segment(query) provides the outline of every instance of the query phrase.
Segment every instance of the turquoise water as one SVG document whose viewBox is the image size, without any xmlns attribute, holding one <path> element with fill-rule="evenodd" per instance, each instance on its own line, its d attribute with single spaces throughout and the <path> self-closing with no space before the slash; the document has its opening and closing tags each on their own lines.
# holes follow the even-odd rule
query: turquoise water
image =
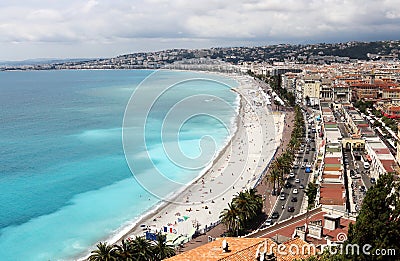
<svg viewBox="0 0 400 261">
<path fill-rule="evenodd" d="M 112 71 L 46 71 L 0 72 L 0 255 L 2 260 L 68 260 L 80 256 L 99 241 L 108 239 L 160 202 L 160 197 L 168 195 L 180 188 L 199 174 L 207 164 L 207 160 L 196 166 L 190 164 L 204 152 L 198 142 L 206 136 L 212 136 L 213 142 L 205 140 L 206 147 L 221 149 L 230 133 L 226 126 L 234 117 L 238 98 L 226 85 L 211 81 L 197 80 L 205 75 L 188 72 L 174 72 L 166 71 L 155 73 L 146 70 Z M 149 75 L 148 84 L 141 84 L 144 95 L 165 83 L 180 79 L 197 78 L 186 83 L 179 84 L 160 97 L 149 111 L 144 131 L 137 118 L 130 122 L 129 129 L 130 139 L 126 159 L 134 161 L 134 166 L 127 166 L 122 141 L 122 128 L 125 110 L 132 93 L 138 93 L 138 85 Z M 198 94 L 211 95 L 222 99 L 231 106 L 202 98 L 187 104 L 183 102 L 176 113 L 167 114 L 173 105 L 186 97 L 191 97 Z M 184 157 L 172 160 L 168 155 L 165 144 L 175 144 L 176 140 Z M 199 114 L 183 121 L 177 115 L 185 115 L 195 107 L 194 112 L 213 111 L 215 115 Z M 162 181 L 150 178 L 156 171 L 174 182 L 171 186 L 165 186 Z M 139 102 L 135 102 L 133 118 L 140 113 L 141 103 L 147 99 L 142 97 Z M 231 80 L 216 76 L 205 76 L 225 82 L 231 86 L 237 85 Z M 213 155 L 212 151 L 206 151 L 209 160 Z M 130 168 L 134 172 L 136 179 L 132 175 Z M 139 139 L 143 135 L 145 142 Z M 137 183 L 144 183 L 144 187 Z"/>
</svg>

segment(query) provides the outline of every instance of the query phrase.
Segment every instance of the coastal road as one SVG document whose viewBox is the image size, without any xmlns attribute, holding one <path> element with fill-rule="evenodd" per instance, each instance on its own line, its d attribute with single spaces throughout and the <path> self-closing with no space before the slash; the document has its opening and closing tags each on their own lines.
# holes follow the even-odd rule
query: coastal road
<svg viewBox="0 0 400 261">
<path fill-rule="evenodd" d="M 300 211 L 303 199 L 305 195 L 305 188 L 307 187 L 309 180 L 309 175 L 313 175 L 313 173 L 305 173 L 305 169 L 299 167 L 298 169 L 294 169 L 295 176 L 294 178 L 290 178 L 286 181 L 291 184 L 292 188 L 282 188 L 285 193 L 287 199 L 283 200 L 278 199 L 278 202 L 274 210 L 278 212 L 280 215 L 276 221 L 284 220 L 294 215 L 297 215 Z M 306 159 L 309 163 L 313 161 L 314 157 L 314 151 L 310 151 L 309 154 L 303 153 L 301 158 L 300 163 L 305 164 L 304 159 Z M 310 142 L 310 148 L 315 147 L 315 142 Z M 293 207 L 295 211 L 291 212 L 288 211 L 289 207 Z M 292 202 L 293 197 L 297 198 L 297 202 Z M 297 189 L 298 193 L 296 194 L 293 193 L 294 189 Z M 304 187 L 304 189 L 299 189 L 301 183 Z M 298 178 L 300 182 L 298 183 L 294 182 Z M 282 209 L 282 205 L 285 207 Z"/>
<path fill-rule="evenodd" d="M 290 184 L 290 188 L 283 187 L 281 191 L 285 192 L 285 197 L 284 201 L 279 198 L 279 193 L 277 196 L 277 204 L 272 212 L 279 212 L 279 218 L 272 221 L 275 223 L 279 221 L 284 220 L 292 216 L 297 215 L 300 211 L 305 192 L 305 188 L 307 187 L 309 180 L 309 175 L 313 175 L 313 173 L 305 173 L 305 169 L 303 166 L 308 163 L 312 165 L 315 158 L 316 148 L 315 140 L 310 140 L 310 138 L 315 138 L 316 133 L 312 133 L 307 122 L 306 125 L 306 137 L 311 141 L 303 143 L 305 144 L 303 151 L 299 152 L 296 161 L 298 164 L 298 168 L 292 170 L 295 175 L 295 178 L 287 178 L 286 182 Z M 288 207 L 293 207 L 294 211 L 289 213 Z M 298 193 L 296 194 L 293 193 L 294 189 L 297 189 Z M 294 197 L 298 200 L 295 202 L 291 202 Z M 304 189 L 300 189 L 300 184 L 304 185 Z M 297 178 L 301 182 L 295 182 Z M 304 116 L 306 120 L 306 115 L 304 115 Z M 309 151 L 307 153 L 307 147 Z M 284 208 L 281 208 L 283 204 Z"/>
</svg>

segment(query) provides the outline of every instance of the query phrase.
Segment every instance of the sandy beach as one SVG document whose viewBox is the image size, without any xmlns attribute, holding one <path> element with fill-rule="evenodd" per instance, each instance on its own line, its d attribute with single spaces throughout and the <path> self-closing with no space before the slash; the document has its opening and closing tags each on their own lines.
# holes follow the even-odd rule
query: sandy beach
<svg viewBox="0 0 400 261">
<path fill-rule="evenodd" d="M 284 114 L 273 114 L 265 103 L 265 98 L 256 82 L 250 76 L 228 75 L 239 82 L 239 86 L 233 90 L 241 96 L 241 104 L 237 121 L 237 129 L 231 140 L 214 161 L 211 167 L 199 178 L 191 184 L 171 202 L 162 204 L 158 209 L 140 219 L 134 227 L 117 240 L 119 243 L 122 239 L 144 234 L 143 226 L 151 228 L 153 232 L 167 229 L 170 234 L 183 243 L 187 239 L 187 235 L 192 233 L 197 226 L 201 231 L 218 223 L 220 213 L 237 193 L 244 189 L 253 188 L 257 182 L 281 141 L 284 122 Z"/>
</svg>

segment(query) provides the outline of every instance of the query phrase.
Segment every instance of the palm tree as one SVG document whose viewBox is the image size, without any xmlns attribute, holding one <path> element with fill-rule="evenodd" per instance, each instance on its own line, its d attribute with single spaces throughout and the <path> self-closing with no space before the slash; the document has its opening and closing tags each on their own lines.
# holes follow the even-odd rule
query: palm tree
<svg viewBox="0 0 400 261">
<path fill-rule="evenodd" d="M 228 230 L 232 235 L 241 228 L 241 225 L 239 221 L 240 212 L 238 208 L 232 203 L 228 203 L 228 207 L 224 209 L 221 213 L 219 217 L 220 218 L 222 223 L 226 226 Z"/>
<path fill-rule="evenodd" d="M 263 199 L 261 195 L 259 194 L 257 194 L 257 190 L 254 188 L 250 189 L 249 188 L 246 192 L 246 196 L 247 196 L 250 203 L 255 205 L 256 215 L 260 214 L 262 210 L 263 206 Z"/>
<path fill-rule="evenodd" d="M 271 169 L 269 178 L 273 183 L 273 188 L 275 192 L 276 190 L 276 180 L 279 179 L 279 173 L 278 169 L 274 167 L 273 163 L 272 162 Z"/>
<path fill-rule="evenodd" d="M 130 242 L 134 258 L 135 261 L 146 261 L 153 260 L 152 245 L 150 241 L 143 237 L 136 236 L 135 239 Z"/>
<path fill-rule="evenodd" d="M 154 260 L 156 261 L 160 261 L 167 258 L 174 256 L 176 254 L 174 248 L 171 247 L 166 244 L 166 236 L 160 233 L 159 233 L 156 238 L 156 240 L 153 246 L 152 251 L 153 249 Z"/>
<path fill-rule="evenodd" d="M 108 245 L 107 242 L 99 242 L 97 245 L 97 249 L 92 251 L 91 250 L 91 254 L 88 260 L 91 261 L 112 261 L 117 260 L 115 254 L 115 250 L 114 246 Z"/>
<path fill-rule="evenodd" d="M 240 214 L 239 217 L 243 224 L 247 221 L 253 218 L 256 214 L 256 206 L 250 201 L 248 196 L 247 193 L 243 192 L 239 192 L 233 199 L 232 201 L 235 206 L 238 210 Z"/>
<path fill-rule="evenodd" d="M 279 185 L 283 185 L 284 175 L 284 174 L 289 172 L 291 170 L 287 168 L 289 166 L 286 158 L 281 156 L 282 157 L 278 157 L 276 161 L 277 161 L 277 166 L 279 166 L 278 170 L 279 170 L 281 180 L 280 178 L 280 181 L 283 183 Z"/>
<path fill-rule="evenodd" d="M 131 242 L 128 241 L 123 239 L 121 243 L 121 245 L 114 245 L 117 258 L 119 260 L 129 261 L 134 260 L 134 250 L 133 250 Z"/>
</svg>

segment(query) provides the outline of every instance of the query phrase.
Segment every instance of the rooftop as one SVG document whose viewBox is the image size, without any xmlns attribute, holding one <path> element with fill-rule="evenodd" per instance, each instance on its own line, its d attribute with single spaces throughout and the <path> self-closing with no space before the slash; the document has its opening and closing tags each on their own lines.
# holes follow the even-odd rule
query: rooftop
<svg viewBox="0 0 400 261">
<path fill-rule="evenodd" d="M 263 244 L 266 240 L 271 246 L 274 242 L 272 240 L 263 238 L 244 238 L 229 237 L 225 238 L 218 238 L 214 241 L 208 243 L 191 250 L 184 252 L 183 253 L 167 259 L 165 260 L 172 261 L 183 261 L 200 260 L 217 261 L 221 260 L 228 261 L 254 260 L 255 255 L 258 248 L 260 244 Z M 228 244 L 228 251 L 224 252 L 222 248 L 222 243 L 224 239 Z"/>
<path fill-rule="evenodd" d="M 343 184 L 339 184 L 335 183 L 336 184 L 326 183 L 322 183 L 320 187 L 320 196 L 319 203 L 323 205 L 336 205 L 341 206 L 345 204 L 346 199 L 344 195 L 344 190 L 345 192 L 344 186 Z"/>
<path fill-rule="evenodd" d="M 319 222 L 323 228 L 321 237 L 310 236 L 309 233 L 305 238 L 306 243 L 312 243 L 317 246 L 322 244 L 326 244 L 326 237 L 330 238 L 331 240 L 336 241 L 336 237 L 339 233 L 343 233 L 347 234 L 349 224 L 355 222 L 348 218 L 343 217 L 343 215 L 335 216 L 340 217 L 340 223 L 337 228 L 332 230 L 325 228 L 324 229 L 325 223 L 324 215 L 330 215 L 332 214 L 321 208 L 311 210 L 308 212 L 295 217 L 276 224 L 275 225 L 258 232 L 253 235 L 265 238 L 271 238 L 272 240 L 276 240 L 276 238 L 292 238 L 296 229 L 296 228 L 303 227 L 307 224 L 315 222 Z M 292 241 L 288 240 L 290 241 L 284 242 L 284 244 L 288 244 Z"/>
<path fill-rule="evenodd" d="M 228 237 L 224 238 L 219 238 L 206 244 L 196 248 L 167 259 L 169 261 L 189 261 L 196 260 L 219 261 L 257 261 L 256 254 L 261 252 L 272 253 L 276 256 L 276 261 L 286 261 L 299 260 L 316 254 L 316 248 L 311 246 L 306 242 L 299 238 L 290 239 L 285 242 L 279 247 L 280 251 L 277 249 L 278 244 L 268 238 L 245 238 Z M 224 240 L 226 240 L 228 247 L 228 251 L 223 251 L 222 246 Z M 297 250 L 293 253 L 294 248 Z"/>
<path fill-rule="evenodd" d="M 324 163 L 327 164 L 341 164 L 341 157 L 325 157 L 324 159 Z"/>
<path fill-rule="evenodd" d="M 396 160 L 380 160 L 382 164 L 386 171 L 387 172 L 395 172 L 395 169 L 397 165 L 395 161 Z"/>
</svg>

